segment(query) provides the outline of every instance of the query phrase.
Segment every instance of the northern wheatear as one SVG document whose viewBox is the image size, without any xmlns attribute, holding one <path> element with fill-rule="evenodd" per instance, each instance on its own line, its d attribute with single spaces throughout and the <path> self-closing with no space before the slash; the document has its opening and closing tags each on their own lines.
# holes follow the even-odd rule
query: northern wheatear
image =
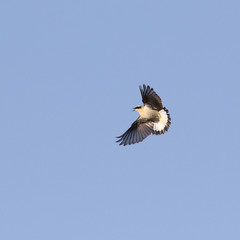
<svg viewBox="0 0 240 240">
<path fill-rule="evenodd" d="M 171 119 L 167 109 L 163 107 L 162 102 L 160 98 L 153 89 L 148 86 L 143 85 L 143 88 L 139 86 L 142 97 L 142 101 L 144 104 L 144 106 L 137 106 L 133 109 L 138 111 L 140 115 L 139 117 L 123 135 L 119 136 L 117 141 L 122 145 L 128 145 L 137 143 L 142 141 L 151 134 L 157 134 L 155 135 L 163 134 L 167 131 L 171 123 Z"/>
</svg>

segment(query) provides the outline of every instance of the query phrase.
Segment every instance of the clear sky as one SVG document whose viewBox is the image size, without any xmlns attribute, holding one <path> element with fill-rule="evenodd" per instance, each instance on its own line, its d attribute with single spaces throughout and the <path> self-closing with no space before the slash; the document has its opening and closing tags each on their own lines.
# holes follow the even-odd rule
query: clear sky
<svg viewBox="0 0 240 240">
<path fill-rule="evenodd" d="M 239 108 L 240 100 L 240 2 L 232 0 L 172 1 L 115 0 L 21 1 L 2 0 L 0 4 L 0 215 L 0 239 L 9 240 L 147 240 L 214 240 L 240 240 L 240 112 Z M 117 145 L 115 137 L 123 133 L 138 116 L 138 112 L 132 112 L 132 108 L 142 103 L 139 88 L 140 84 L 151 85 L 159 95 L 171 114 L 172 124 L 165 135 L 149 137 L 141 143 L 125 147 Z"/>
</svg>

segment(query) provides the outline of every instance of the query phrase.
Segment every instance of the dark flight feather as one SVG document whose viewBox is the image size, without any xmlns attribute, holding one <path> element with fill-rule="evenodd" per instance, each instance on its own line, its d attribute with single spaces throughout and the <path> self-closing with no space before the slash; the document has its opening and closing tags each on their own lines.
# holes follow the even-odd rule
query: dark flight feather
<svg viewBox="0 0 240 240">
<path fill-rule="evenodd" d="M 142 97 L 142 102 L 143 100 L 144 105 L 148 105 L 149 106 L 153 109 L 159 111 L 163 108 L 162 102 L 160 98 L 153 89 L 154 88 L 150 88 L 149 84 L 146 88 L 146 86 L 147 85 L 143 84 L 143 89 L 142 86 L 139 86 Z"/>
<path fill-rule="evenodd" d="M 116 138 L 120 138 L 115 142 L 119 142 L 121 144 L 119 145 L 124 145 L 124 146 L 128 144 L 130 145 L 133 144 L 143 141 L 149 135 L 154 133 L 153 129 L 153 123 L 151 120 L 143 118 L 138 118 L 124 134 Z"/>
</svg>

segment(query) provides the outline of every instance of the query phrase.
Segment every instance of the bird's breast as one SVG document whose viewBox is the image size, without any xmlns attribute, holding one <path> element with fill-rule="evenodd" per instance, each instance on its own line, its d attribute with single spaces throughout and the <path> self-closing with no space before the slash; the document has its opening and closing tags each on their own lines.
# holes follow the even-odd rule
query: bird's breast
<svg viewBox="0 0 240 240">
<path fill-rule="evenodd" d="M 141 110 L 143 111 L 139 112 L 141 117 L 151 119 L 149 118 L 158 119 L 160 118 L 160 116 L 159 112 L 150 108 L 146 106 L 144 106 Z"/>
</svg>

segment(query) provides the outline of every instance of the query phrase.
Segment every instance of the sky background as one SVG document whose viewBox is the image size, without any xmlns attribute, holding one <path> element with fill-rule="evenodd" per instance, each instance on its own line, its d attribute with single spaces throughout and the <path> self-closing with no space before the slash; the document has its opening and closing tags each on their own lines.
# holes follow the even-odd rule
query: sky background
<svg viewBox="0 0 240 240">
<path fill-rule="evenodd" d="M 115 0 L 21 1 L 1 0 L 0 5 L 0 208 L 0 240 L 53 240 L 147 240 L 185 240 L 240 239 L 240 113 L 239 109 L 240 71 L 240 2 L 232 0 L 172 1 Z M 169 109 L 172 123 L 167 133 L 160 136 L 151 136 L 139 144 L 123 147 L 115 143 L 115 138 L 127 130 L 139 114 L 131 109 L 141 103 L 139 84 L 151 85 L 162 99 L 164 106 Z"/>
</svg>

